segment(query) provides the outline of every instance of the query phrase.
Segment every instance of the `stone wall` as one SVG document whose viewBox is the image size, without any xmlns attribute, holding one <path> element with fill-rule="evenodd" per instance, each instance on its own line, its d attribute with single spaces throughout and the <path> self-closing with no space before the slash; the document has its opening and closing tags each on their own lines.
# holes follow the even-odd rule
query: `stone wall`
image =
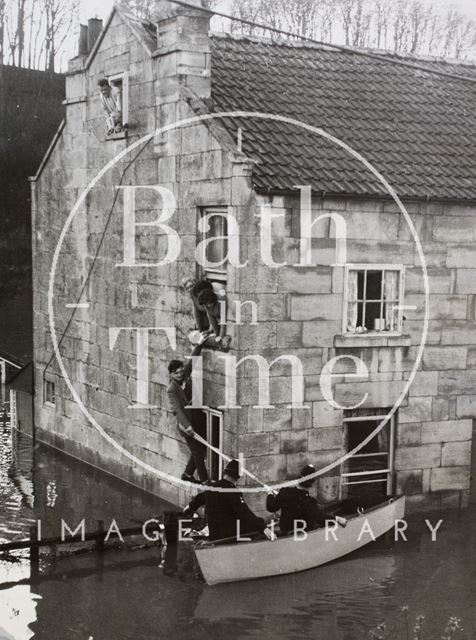
<svg viewBox="0 0 476 640">
<path fill-rule="evenodd" d="M 244 425 L 238 444 L 254 472 L 270 481 L 295 475 L 307 460 L 320 468 L 335 461 L 343 451 L 343 412 L 332 408 L 323 397 L 318 378 L 326 362 L 339 355 L 351 355 L 362 359 L 369 372 L 368 380 L 355 380 L 353 362 L 340 362 L 342 376 L 333 380 L 333 396 L 343 407 L 357 404 L 368 393 L 362 408 L 384 408 L 394 406 L 412 372 L 423 336 L 425 306 L 422 269 L 416 245 L 404 217 L 393 203 L 357 201 L 349 199 L 313 200 L 314 215 L 336 212 L 346 220 L 348 264 L 404 264 L 405 284 L 403 335 L 395 338 L 366 335 L 342 336 L 344 268 L 337 266 L 333 225 L 324 219 L 313 242 L 313 268 L 289 267 L 271 269 L 255 264 L 240 270 L 240 298 L 259 301 L 260 327 L 240 329 L 242 351 L 260 353 L 270 361 L 288 352 L 299 356 L 303 364 L 306 409 L 287 409 L 290 399 L 290 372 L 279 363 L 272 375 L 275 409 L 253 410 L 257 395 L 256 371 L 249 367 L 241 377 Z M 429 321 L 426 348 L 412 384 L 396 415 L 395 489 L 408 495 L 410 505 L 432 508 L 466 505 L 469 499 L 472 422 L 475 413 L 473 344 L 476 327 L 474 311 L 473 254 L 466 241 L 474 236 L 473 209 L 447 205 L 409 203 L 407 207 L 422 244 L 429 277 Z M 275 213 L 283 213 L 286 223 L 279 229 L 274 261 L 297 263 L 298 241 L 293 223 L 299 219 L 299 202 L 293 198 L 273 197 L 260 200 Z M 318 483 L 322 498 L 336 498 L 338 466 Z M 256 240 L 259 231 L 256 225 L 249 230 L 253 257 L 260 255 Z"/>
</svg>

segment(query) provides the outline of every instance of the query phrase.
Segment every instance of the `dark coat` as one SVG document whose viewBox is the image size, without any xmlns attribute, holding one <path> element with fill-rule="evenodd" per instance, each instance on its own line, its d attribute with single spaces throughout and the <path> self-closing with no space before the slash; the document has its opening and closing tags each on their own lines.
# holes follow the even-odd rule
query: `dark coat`
<svg viewBox="0 0 476 640">
<path fill-rule="evenodd" d="M 285 487 L 280 490 L 277 495 L 273 493 L 267 496 L 266 507 L 270 512 L 275 512 L 281 510 L 280 523 L 280 528 L 283 533 L 288 534 L 294 530 L 294 520 L 302 520 L 306 522 L 306 530 L 311 530 L 320 527 L 325 526 L 326 516 L 321 510 L 317 502 L 309 493 L 306 489 L 298 487 Z"/>
<path fill-rule="evenodd" d="M 176 380 L 171 380 L 170 384 L 167 390 L 168 401 L 170 409 L 177 418 L 177 425 L 182 434 L 185 435 L 185 430 L 191 426 L 203 437 L 204 435 L 202 425 L 204 413 L 199 409 L 193 408 L 186 408 L 192 398 L 192 387 L 191 383 L 192 361 L 190 358 L 184 366 L 184 389 Z M 193 350 L 191 356 L 196 356 L 200 355 L 203 345 L 198 345 Z"/>
<path fill-rule="evenodd" d="M 237 520 L 239 524 L 240 537 L 244 537 L 248 534 L 265 531 L 266 525 L 265 521 L 254 514 L 246 504 L 240 491 L 234 492 L 205 491 L 197 494 L 190 503 L 187 512 L 194 513 L 200 506 L 205 506 L 207 519 L 210 535 L 210 540 L 218 540 L 226 538 L 235 538 L 237 534 Z M 229 489 L 235 487 L 232 483 L 223 479 L 213 483 L 212 487 Z"/>
</svg>

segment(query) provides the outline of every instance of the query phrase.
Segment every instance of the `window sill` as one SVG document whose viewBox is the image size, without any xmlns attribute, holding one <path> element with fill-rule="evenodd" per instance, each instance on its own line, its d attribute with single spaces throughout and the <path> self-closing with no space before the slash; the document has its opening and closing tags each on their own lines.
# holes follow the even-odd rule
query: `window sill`
<svg viewBox="0 0 476 640">
<path fill-rule="evenodd" d="M 114 133 L 106 136 L 105 140 L 107 141 L 114 140 L 118 140 L 127 139 L 128 135 L 128 131 L 122 131 L 118 133 Z"/>
<path fill-rule="evenodd" d="M 385 335 L 381 333 L 373 335 L 370 332 L 365 334 L 335 336 L 334 341 L 334 347 L 339 348 L 357 348 L 388 347 L 402 347 L 407 348 L 411 346 L 411 337 L 408 335 Z"/>
<path fill-rule="evenodd" d="M 56 406 L 56 404 L 49 401 L 44 401 L 44 405 L 46 406 L 54 409 Z"/>
<path fill-rule="evenodd" d="M 81 96 L 79 97 L 66 99 L 62 101 L 62 106 L 67 106 L 76 104 L 87 103 L 87 96 Z"/>
</svg>

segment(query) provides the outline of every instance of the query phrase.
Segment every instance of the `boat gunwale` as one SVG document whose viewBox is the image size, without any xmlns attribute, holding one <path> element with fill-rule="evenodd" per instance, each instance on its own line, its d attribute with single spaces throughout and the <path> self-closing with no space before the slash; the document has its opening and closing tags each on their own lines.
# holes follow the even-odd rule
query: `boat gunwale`
<svg viewBox="0 0 476 640">
<path fill-rule="evenodd" d="M 385 501 L 373 506 L 361 513 L 355 513 L 346 518 L 347 522 L 358 519 L 397 503 L 406 499 L 404 494 L 399 496 L 391 496 Z M 237 541 L 228 543 L 221 542 L 220 540 L 210 541 L 203 540 L 197 542 L 194 548 L 195 552 L 202 552 L 228 548 L 237 548 L 237 543 Z M 272 542 L 266 539 L 247 540 L 243 539 L 238 544 L 240 548 L 247 545 Z M 285 541 L 294 541 L 292 534 L 279 537 L 274 541 L 275 544 Z M 312 535 L 327 530 L 324 526 L 307 532 L 308 538 L 315 537 Z M 328 518 L 328 521 L 332 521 L 332 518 Z"/>
</svg>

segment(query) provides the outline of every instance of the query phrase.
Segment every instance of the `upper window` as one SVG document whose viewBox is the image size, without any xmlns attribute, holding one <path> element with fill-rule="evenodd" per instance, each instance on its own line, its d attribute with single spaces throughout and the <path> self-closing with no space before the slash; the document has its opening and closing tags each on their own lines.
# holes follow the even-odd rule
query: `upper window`
<svg viewBox="0 0 476 640">
<path fill-rule="evenodd" d="M 55 405 L 56 398 L 55 393 L 55 383 L 49 380 L 45 380 L 44 383 L 44 402 L 48 404 Z"/>
<path fill-rule="evenodd" d="M 394 265 L 347 265 L 346 270 L 346 277 L 343 333 L 348 334 L 359 334 L 371 332 L 400 334 L 402 329 L 403 273 L 403 267 Z"/>
<path fill-rule="evenodd" d="M 127 130 L 129 114 L 128 113 L 128 74 L 124 72 L 100 79 L 99 84 L 100 95 L 106 123 L 106 132 L 108 137 L 120 136 L 124 136 Z"/>
<path fill-rule="evenodd" d="M 227 232 L 228 234 L 227 221 L 225 216 L 227 209 L 212 209 L 208 208 L 201 211 L 201 218 L 207 217 L 207 224 L 200 240 L 209 240 L 206 245 L 205 257 L 207 261 L 217 266 L 203 267 L 203 273 L 207 280 L 221 284 L 226 286 L 227 274 L 227 265 L 226 260 L 228 249 Z"/>
</svg>

